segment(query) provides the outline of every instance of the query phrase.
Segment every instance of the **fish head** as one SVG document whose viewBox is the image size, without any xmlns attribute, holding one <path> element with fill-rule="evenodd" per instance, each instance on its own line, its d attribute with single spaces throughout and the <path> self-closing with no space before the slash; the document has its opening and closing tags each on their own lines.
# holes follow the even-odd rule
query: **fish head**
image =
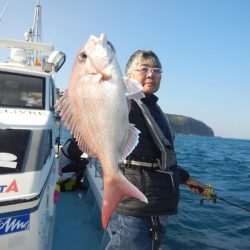
<svg viewBox="0 0 250 250">
<path fill-rule="evenodd" d="M 107 80 L 111 78 L 112 76 L 112 65 L 114 60 L 116 60 L 115 57 L 114 51 L 112 45 L 108 41 L 106 35 L 102 33 L 102 34 L 98 37 L 91 35 L 88 40 L 84 46 L 78 53 L 76 60 L 76 62 L 80 68 L 81 72 L 83 69 L 85 74 L 96 74 L 96 75 L 100 74 L 102 76 L 100 76 L 103 80 Z"/>
<path fill-rule="evenodd" d="M 87 42 L 80 48 L 75 57 L 74 63 L 71 74 L 69 85 L 69 91 L 71 94 L 71 89 L 80 88 L 84 85 L 87 85 L 91 83 L 100 83 L 106 81 L 113 84 L 119 85 L 121 84 L 125 88 L 122 77 L 122 72 L 116 58 L 115 50 L 113 46 L 107 39 L 106 34 L 102 34 L 98 37 L 92 35 L 88 38 Z"/>
</svg>

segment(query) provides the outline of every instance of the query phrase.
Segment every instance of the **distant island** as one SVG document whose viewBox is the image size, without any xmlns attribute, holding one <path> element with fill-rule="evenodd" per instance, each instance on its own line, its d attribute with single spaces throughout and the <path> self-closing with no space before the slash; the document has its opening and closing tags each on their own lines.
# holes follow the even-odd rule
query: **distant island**
<svg viewBox="0 0 250 250">
<path fill-rule="evenodd" d="M 173 129 L 176 135 L 177 134 L 191 135 L 208 136 L 213 137 L 214 135 L 214 131 L 208 126 L 204 123 L 200 121 L 190 117 L 188 117 L 181 115 L 170 114 L 166 114 Z"/>
</svg>

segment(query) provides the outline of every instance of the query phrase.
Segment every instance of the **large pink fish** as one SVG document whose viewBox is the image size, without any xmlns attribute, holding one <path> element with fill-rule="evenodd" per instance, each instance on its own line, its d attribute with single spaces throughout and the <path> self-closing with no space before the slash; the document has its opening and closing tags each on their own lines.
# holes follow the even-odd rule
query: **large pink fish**
<svg viewBox="0 0 250 250">
<path fill-rule="evenodd" d="M 99 38 L 91 35 L 84 47 L 80 49 L 75 59 L 68 89 L 60 99 L 57 104 L 57 109 L 66 125 L 69 128 L 76 139 L 81 150 L 92 156 L 96 156 L 102 165 L 104 186 L 102 208 L 102 223 L 104 228 L 106 228 L 113 211 L 115 210 L 122 196 L 131 196 L 147 202 L 147 198 L 132 184 L 123 176 L 118 167 L 118 162 L 131 153 L 138 142 L 139 132 L 133 125 L 128 122 L 128 111 L 127 98 L 142 97 L 141 85 L 128 79 L 123 79 L 121 71 L 111 44 L 107 40 L 105 35 L 101 34 Z"/>
</svg>

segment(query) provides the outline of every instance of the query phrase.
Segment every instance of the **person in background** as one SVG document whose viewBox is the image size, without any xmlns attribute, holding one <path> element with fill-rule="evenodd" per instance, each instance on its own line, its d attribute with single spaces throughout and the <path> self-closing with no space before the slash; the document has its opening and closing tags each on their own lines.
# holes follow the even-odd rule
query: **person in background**
<svg viewBox="0 0 250 250">
<path fill-rule="evenodd" d="M 84 172 L 88 163 L 89 163 L 88 159 L 86 158 L 81 157 L 83 153 L 79 148 L 75 139 L 73 138 L 69 138 L 64 144 L 61 150 L 60 162 L 62 166 L 62 174 L 65 173 L 74 173 L 76 180 L 76 182 L 74 188 L 77 189 L 86 189 L 86 186 L 82 184 Z"/>
<path fill-rule="evenodd" d="M 142 86 L 145 97 L 140 100 L 132 100 L 130 104 L 129 122 L 135 124 L 136 128 L 140 130 L 139 143 L 130 155 L 124 161 L 119 167 L 128 180 L 144 193 L 148 200 L 148 204 L 136 199 L 129 197 L 123 197 L 112 216 L 108 226 L 108 231 L 111 239 L 105 250 L 142 250 L 161 249 L 160 246 L 167 227 L 167 217 L 176 213 L 179 200 L 179 184 L 187 185 L 194 193 L 201 194 L 205 188 L 204 184 L 190 176 L 189 173 L 177 164 L 174 147 L 174 135 L 166 116 L 157 104 L 158 98 L 153 94 L 159 90 L 162 72 L 162 66 L 156 54 L 151 51 L 137 50 L 130 58 L 126 66 L 126 76 L 139 82 Z"/>
</svg>

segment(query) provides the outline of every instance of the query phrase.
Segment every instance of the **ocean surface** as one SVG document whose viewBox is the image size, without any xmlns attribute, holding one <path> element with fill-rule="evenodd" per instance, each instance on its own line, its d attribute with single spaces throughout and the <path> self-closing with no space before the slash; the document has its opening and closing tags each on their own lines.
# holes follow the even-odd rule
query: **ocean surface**
<svg viewBox="0 0 250 250">
<path fill-rule="evenodd" d="M 187 188 L 187 187 L 181 186 L 181 199 L 179 205 L 178 214 L 169 217 L 169 223 L 166 235 L 163 242 L 163 250 L 250 250 L 250 213 L 219 200 L 215 204 L 210 200 L 205 200 L 203 206 L 199 205 L 202 197 L 194 194 Z M 192 136 L 176 135 L 175 146 L 179 165 L 189 171 L 191 175 L 206 184 L 210 184 L 215 188 L 215 192 L 217 196 L 246 208 L 250 209 L 250 140 L 226 139 L 225 138 Z M 64 130 L 62 141 L 63 143 L 69 135 L 68 131 Z"/>
<path fill-rule="evenodd" d="M 205 200 L 201 207 L 200 202 L 201 196 L 196 195 L 191 192 L 185 187 L 181 187 L 181 199 L 179 205 L 179 213 L 175 216 L 169 217 L 169 224 L 167 233 L 164 239 L 163 249 L 170 250 L 250 250 L 250 213 L 219 200 L 215 204 L 210 200 Z M 250 209 L 250 140 L 245 140 L 229 139 L 213 137 L 187 136 L 179 135 L 175 139 L 175 144 L 178 162 L 182 167 L 189 171 L 191 175 L 206 184 L 210 184 L 215 188 L 215 192 L 217 196 L 246 208 Z"/>
</svg>

